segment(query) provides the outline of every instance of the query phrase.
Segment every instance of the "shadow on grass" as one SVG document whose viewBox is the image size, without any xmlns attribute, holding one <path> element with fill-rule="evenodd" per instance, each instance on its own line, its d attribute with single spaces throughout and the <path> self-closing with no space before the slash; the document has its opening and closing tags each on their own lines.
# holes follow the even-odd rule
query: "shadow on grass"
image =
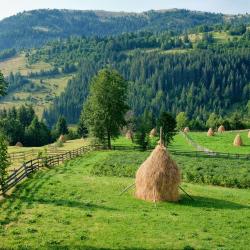
<svg viewBox="0 0 250 250">
<path fill-rule="evenodd" d="M 182 198 L 180 202 L 177 204 L 185 205 L 185 206 L 209 208 L 218 209 L 229 209 L 233 210 L 244 209 L 250 209 L 250 207 L 245 205 L 240 204 L 229 201 L 224 200 L 220 199 L 211 198 L 207 197 L 196 196 L 192 196 L 193 200 L 185 196 L 182 196 Z"/>
<path fill-rule="evenodd" d="M 69 200 L 57 199 L 59 200 L 53 199 L 40 198 L 28 197 L 29 198 L 23 197 L 18 198 L 23 202 L 27 202 L 28 203 L 32 202 L 33 203 L 45 204 L 57 206 L 61 206 L 75 208 L 82 208 L 94 210 L 98 209 L 102 209 L 108 211 L 113 211 L 117 210 L 117 209 L 104 206 L 86 202 L 87 203 L 80 202 L 73 200 Z"/>
</svg>

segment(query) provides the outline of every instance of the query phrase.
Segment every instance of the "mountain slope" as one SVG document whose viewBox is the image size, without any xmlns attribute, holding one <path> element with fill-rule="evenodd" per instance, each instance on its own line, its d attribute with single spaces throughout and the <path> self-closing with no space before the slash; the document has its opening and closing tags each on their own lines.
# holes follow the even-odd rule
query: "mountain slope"
<svg viewBox="0 0 250 250">
<path fill-rule="evenodd" d="M 156 32 L 165 30 L 179 32 L 200 25 L 211 25 L 225 22 L 225 16 L 221 14 L 216 14 L 174 9 L 166 11 L 150 11 L 138 14 L 134 13 L 94 11 L 60 10 L 37 10 L 20 13 L 0 21 L 0 50 L 11 48 L 28 48 L 40 46 L 46 42 L 54 39 L 65 38 L 76 35 L 81 36 L 104 36 L 120 34 L 126 32 L 145 31 L 152 31 Z"/>
</svg>

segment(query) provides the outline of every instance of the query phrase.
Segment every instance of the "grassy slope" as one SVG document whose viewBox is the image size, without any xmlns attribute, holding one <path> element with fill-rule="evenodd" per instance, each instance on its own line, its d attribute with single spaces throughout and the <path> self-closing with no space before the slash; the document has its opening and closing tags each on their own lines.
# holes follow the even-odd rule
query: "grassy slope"
<svg viewBox="0 0 250 250">
<path fill-rule="evenodd" d="M 40 83 L 40 79 L 30 79 L 34 84 L 35 87 L 39 87 L 42 88 L 31 92 L 25 89 L 13 92 L 9 94 L 1 100 L 0 104 L 0 108 L 4 107 L 8 109 L 14 106 L 19 106 L 23 104 L 30 104 L 34 105 L 35 110 L 40 118 L 44 109 L 50 105 L 55 97 L 60 95 L 64 90 L 67 85 L 68 80 L 72 78 L 72 75 L 59 75 L 59 76 L 47 78 L 42 77 L 43 83 Z M 0 62 L 0 72 L 1 70 L 6 77 L 12 72 L 14 73 L 19 72 L 26 77 L 30 72 L 39 72 L 42 70 L 46 71 L 51 69 L 53 67 L 49 64 L 44 62 L 40 62 L 30 65 L 28 63 L 24 53 L 17 56 L 4 61 Z"/>
<path fill-rule="evenodd" d="M 192 249 L 187 246 L 197 249 L 245 249 L 249 244 L 248 239 L 250 224 L 249 199 L 250 191 L 188 184 L 181 185 L 195 198 L 194 202 L 183 196 L 181 202 L 176 204 L 168 203 L 158 203 L 156 207 L 151 203 L 138 200 L 134 198 L 132 190 L 122 196 L 118 196 L 119 192 L 133 182 L 133 178 L 100 177 L 92 176 L 90 172 L 92 166 L 103 161 L 109 152 L 92 152 L 82 158 L 77 159 L 54 169 L 42 171 L 20 185 L 10 198 L 0 204 L 0 240 L 2 248 L 49 249 L 161 249 Z M 147 156 L 142 154 L 140 159 L 136 158 L 141 161 Z"/>
<path fill-rule="evenodd" d="M 220 152 L 231 153 L 235 153 L 235 154 L 239 153 L 246 154 L 250 154 L 250 140 L 247 136 L 248 132 L 246 131 L 244 132 L 239 132 L 241 133 L 235 132 L 226 132 L 222 134 L 217 133 L 212 137 L 208 137 L 204 131 L 204 133 L 200 132 L 190 132 L 189 135 L 192 139 L 201 145 L 205 147 L 214 151 Z M 233 146 L 233 141 L 237 134 L 240 134 L 243 140 L 244 146 L 238 147 Z"/>
</svg>

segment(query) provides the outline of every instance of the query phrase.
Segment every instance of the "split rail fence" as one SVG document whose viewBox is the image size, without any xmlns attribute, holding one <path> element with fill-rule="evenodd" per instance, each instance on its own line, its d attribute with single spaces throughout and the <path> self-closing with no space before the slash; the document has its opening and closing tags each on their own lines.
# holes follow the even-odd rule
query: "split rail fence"
<svg viewBox="0 0 250 250">
<path fill-rule="evenodd" d="M 6 179 L 4 183 L 4 185 L 0 186 L 0 195 L 4 194 L 5 193 L 24 179 L 28 177 L 29 177 L 29 175 L 37 171 L 41 168 L 46 167 L 52 167 L 57 166 L 66 161 L 69 160 L 73 159 L 87 152 L 98 149 L 100 149 L 103 147 L 98 145 L 99 146 L 84 146 L 70 151 L 66 151 L 60 154 L 53 155 L 49 155 L 45 157 L 38 158 L 30 160 L 24 163 L 17 169 L 13 170 L 13 173 L 9 175 Z"/>
</svg>

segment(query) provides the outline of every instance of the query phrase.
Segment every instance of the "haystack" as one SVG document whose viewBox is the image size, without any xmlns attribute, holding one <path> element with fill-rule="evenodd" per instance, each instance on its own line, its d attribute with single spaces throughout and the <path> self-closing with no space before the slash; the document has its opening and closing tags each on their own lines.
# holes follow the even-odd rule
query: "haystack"
<svg viewBox="0 0 250 250">
<path fill-rule="evenodd" d="M 65 143 L 66 141 L 66 139 L 64 135 L 60 135 L 59 139 L 57 139 L 61 142 Z"/>
<path fill-rule="evenodd" d="M 157 132 L 156 128 L 154 128 L 150 131 L 150 135 L 151 139 L 152 137 L 156 137 L 157 136 Z"/>
<path fill-rule="evenodd" d="M 248 138 L 250 138 L 250 129 L 248 133 Z"/>
<path fill-rule="evenodd" d="M 15 146 L 18 147 L 23 147 L 23 144 L 21 142 L 17 142 Z"/>
<path fill-rule="evenodd" d="M 222 124 L 218 129 L 218 132 L 221 133 L 225 132 L 225 128 Z"/>
<path fill-rule="evenodd" d="M 190 130 L 189 127 L 185 127 L 183 131 L 185 132 L 183 133 L 187 133 L 191 131 Z"/>
<path fill-rule="evenodd" d="M 128 130 L 126 134 L 126 138 L 130 140 L 134 139 L 133 138 L 133 132 L 130 130 Z"/>
<path fill-rule="evenodd" d="M 207 131 L 207 136 L 214 136 L 214 133 L 212 128 L 209 128 L 208 133 Z"/>
<path fill-rule="evenodd" d="M 241 138 L 240 134 L 237 134 L 237 135 L 234 140 L 233 145 L 236 146 L 242 146 L 243 144 L 242 138 Z"/>
<path fill-rule="evenodd" d="M 178 189 L 181 179 L 180 172 L 176 163 L 171 159 L 169 154 L 166 148 L 162 144 L 157 146 L 145 162 L 141 165 L 136 174 L 136 197 L 143 200 L 152 201 L 179 201 L 179 193 Z"/>
</svg>

